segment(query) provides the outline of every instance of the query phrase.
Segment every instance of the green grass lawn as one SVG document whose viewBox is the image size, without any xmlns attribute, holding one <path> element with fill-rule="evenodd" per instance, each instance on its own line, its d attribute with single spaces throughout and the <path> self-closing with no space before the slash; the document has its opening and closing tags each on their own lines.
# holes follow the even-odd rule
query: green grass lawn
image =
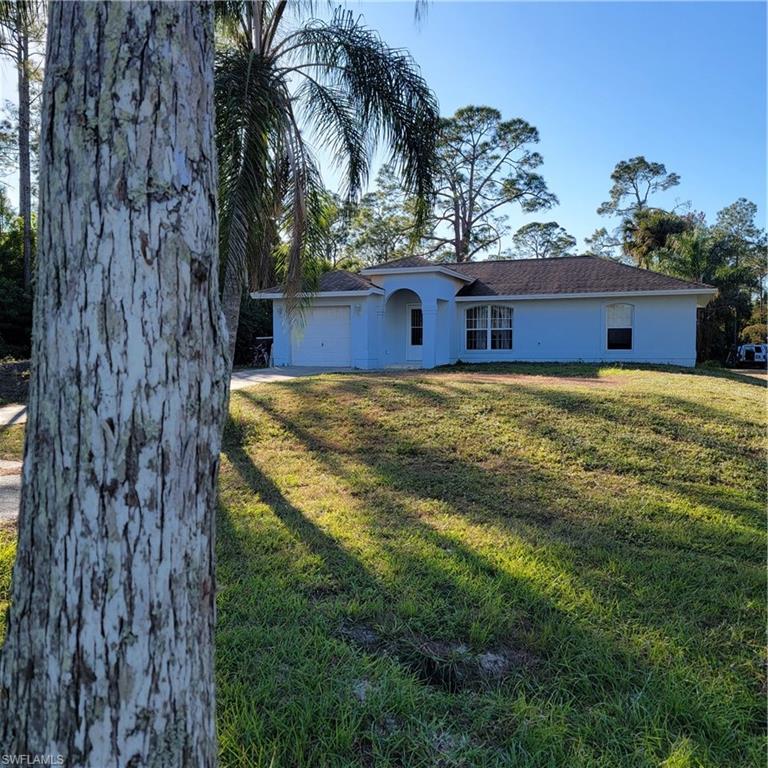
<svg viewBox="0 0 768 768">
<path fill-rule="evenodd" d="M 723 376 L 592 367 L 498 367 L 397 375 L 336 375 L 262 386 L 233 394 L 222 465 L 219 521 L 217 671 L 222 766 L 659 766 L 762 766 L 765 760 L 765 387 Z M 0 601 L 6 600 L 13 548 L 8 530 L 0 544 Z M 18 454 L 20 428 L 0 433 L 0 457 Z"/>
</svg>

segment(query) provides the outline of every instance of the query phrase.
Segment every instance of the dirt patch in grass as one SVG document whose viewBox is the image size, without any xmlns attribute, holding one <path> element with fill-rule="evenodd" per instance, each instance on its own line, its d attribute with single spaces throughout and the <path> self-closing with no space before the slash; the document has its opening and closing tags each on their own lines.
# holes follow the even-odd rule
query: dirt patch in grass
<svg viewBox="0 0 768 768">
<path fill-rule="evenodd" d="M 552 375 L 544 373 L 508 372 L 497 372 L 478 370 L 464 370 L 439 369 L 439 378 L 434 374 L 430 377 L 434 385 L 444 379 L 454 383 L 525 383 L 538 385 L 571 384 L 604 387 L 617 387 L 625 380 L 621 376 L 609 375 L 600 375 L 593 373 L 581 375 Z M 409 370 L 380 372 L 369 374 L 369 379 L 378 376 L 395 379 L 424 379 L 428 374 L 423 370 Z"/>
<path fill-rule="evenodd" d="M 538 659 L 528 651 L 510 646 L 498 645 L 478 653 L 471 650 L 465 644 L 415 638 L 401 644 L 399 657 L 415 674 L 423 682 L 451 693 L 494 687 L 516 674 L 529 671 L 537 665 Z"/>
<path fill-rule="evenodd" d="M 528 650 L 508 644 L 496 644 L 492 647 L 478 651 L 471 649 L 466 643 L 444 641 L 413 635 L 395 639 L 385 638 L 371 627 L 364 624 L 344 623 L 339 632 L 348 641 L 369 653 L 388 656 L 396 659 L 413 673 L 421 682 L 451 693 L 495 687 L 510 677 L 533 670 L 539 663 L 539 658 Z"/>
<path fill-rule="evenodd" d="M 370 651 L 374 650 L 385 644 L 382 637 L 372 628 L 364 624 L 343 623 L 339 631 L 342 637 L 365 650 Z"/>
<path fill-rule="evenodd" d="M 623 380 L 616 376 L 606 376 L 598 378 L 573 376 L 550 376 L 526 374 L 458 373 L 445 374 L 453 382 L 472 383 L 476 382 L 499 383 L 532 383 L 539 385 L 575 384 L 588 386 L 609 387 L 618 387 Z"/>
</svg>

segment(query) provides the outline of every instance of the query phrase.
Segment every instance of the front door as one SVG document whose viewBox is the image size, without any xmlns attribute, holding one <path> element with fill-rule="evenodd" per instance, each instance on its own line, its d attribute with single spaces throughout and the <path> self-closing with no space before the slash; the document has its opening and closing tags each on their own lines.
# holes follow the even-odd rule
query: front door
<svg viewBox="0 0 768 768">
<path fill-rule="evenodd" d="M 407 316 L 406 360 L 416 362 L 422 361 L 423 331 L 423 316 L 420 304 L 409 304 L 406 308 Z"/>
</svg>

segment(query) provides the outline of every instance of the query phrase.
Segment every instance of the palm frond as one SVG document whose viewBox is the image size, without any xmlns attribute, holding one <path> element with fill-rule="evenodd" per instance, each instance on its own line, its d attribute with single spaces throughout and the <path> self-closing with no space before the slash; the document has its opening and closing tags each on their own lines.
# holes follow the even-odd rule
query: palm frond
<svg viewBox="0 0 768 768">
<path fill-rule="evenodd" d="M 296 91 L 296 100 L 304 123 L 308 124 L 313 140 L 328 151 L 336 168 L 345 172 L 346 180 L 344 194 L 349 198 L 356 198 L 361 190 L 361 184 L 368 179 L 371 149 L 366 133 L 354 105 L 350 103 L 346 93 L 341 89 L 324 85 L 307 75 Z"/>
<path fill-rule="evenodd" d="M 219 157 L 220 197 L 220 229 L 224 268 L 234 270 L 244 282 L 252 256 L 249 252 L 249 243 L 253 242 L 252 230 L 258 233 L 268 230 L 274 204 L 273 178 L 271 172 L 271 144 L 282 131 L 285 106 L 285 94 L 268 63 L 263 58 L 238 48 L 220 52 L 217 57 L 215 93 L 216 107 L 216 138 Z M 257 269 L 262 265 L 250 263 Z"/>
<path fill-rule="evenodd" d="M 318 145 L 329 150 L 338 168 L 344 170 L 347 197 L 357 197 L 368 179 L 371 160 L 378 145 L 386 147 L 408 193 L 415 196 L 418 226 L 412 236 L 417 240 L 430 208 L 438 114 L 436 101 L 408 53 L 387 47 L 378 36 L 345 11 L 336 11 L 329 21 L 313 20 L 280 39 L 280 26 L 287 16 L 311 12 L 314 2 L 230 0 L 215 4 L 217 24 L 221 32 L 216 61 L 216 118 L 220 176 L 220 228 L 224 270 L 232 270 L 243 284 L 249 274 L 251 287 L 263 287 L 274 278 L 285 286 L 290 312 L 302 307 L 297 298 L 316 278 L 324 242 L 325 192 L 317 164 L 301 131 L 308 129 Z"/>
<path fill-rule="evenodd" d="M 361 162 L 359 152 L 355 164 L 348 164 L 347 183 L 349 191 L 359 190 L 368 179 L 368 159 L 378 145 L 383 144 L 389 149 L 390 160 L 401 174 L 406 191 L 422 201 L 431 200 L 434 169 L 435 142 L 439 121 L 438 104 L 409 53 L 387 46 L 375 31 L 368 29 L 348 11 L 338 9 L 329 21 L 312 20 L 290 37 L 290 44 L 277 50 L 276 60 L 289 59 L 284 69 L 312 78 L 317 85 L 307 88 L 316 98 L 316 109 L 309 116 L 322 129 L 337 118 L 328 114 L 327 101 L 319 95 L 320 86 L 326 86 L 329 97 L 344 93 L 344 110 L 356 118 L 360 136 L 366 146 L 366 162 Z M 420 218 L 426 214 L 426 209 L 422 206 Z"/>
</svg>

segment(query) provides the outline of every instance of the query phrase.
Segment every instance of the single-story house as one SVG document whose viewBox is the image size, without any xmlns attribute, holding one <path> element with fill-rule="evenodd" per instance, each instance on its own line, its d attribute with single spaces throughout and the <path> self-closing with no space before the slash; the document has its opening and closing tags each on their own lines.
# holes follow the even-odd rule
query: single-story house
<svg viewBox="0 0 768 768">
<path fill-rule="evenodd" d="M 254 298 L 273 300 L 273 364 L 280 366 L 325 366 L 367 369 L 394 367 L 431 367 L 457 362 L 538 361 L 571 362 L 623 361 L 692 366 L 696 363 L 697 308 L 705 305 L 717 292 L 713 287 L 594 257 L 580 256 L 559 258 L 436 264 L 420 257 L 409 257 L 367 268 L 355 273 L 338 270 L 323 274 L 312 294 L 305 294 L 298 310 L 288 311 L 284 293 L 279 288 L 253 293 Z"/>
</svg>

